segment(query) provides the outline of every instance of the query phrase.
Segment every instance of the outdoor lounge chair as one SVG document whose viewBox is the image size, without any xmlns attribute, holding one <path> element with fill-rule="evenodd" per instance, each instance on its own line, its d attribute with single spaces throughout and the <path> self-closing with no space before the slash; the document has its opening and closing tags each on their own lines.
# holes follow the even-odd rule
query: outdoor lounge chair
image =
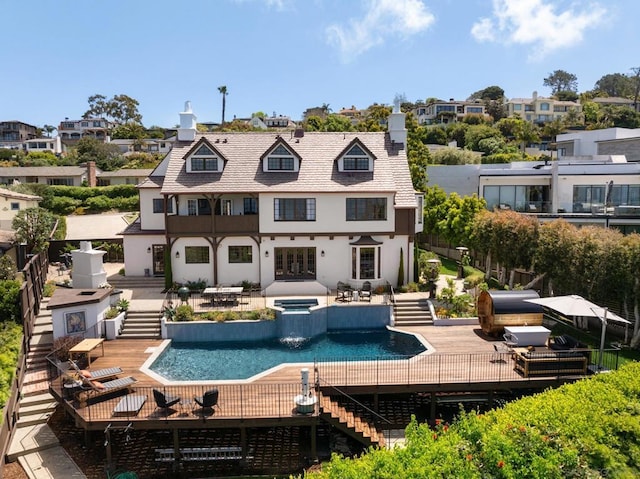
<svg viewBox="0 0 640 479">
<path fill-rule="evenodd" d="M 360 301 L 366 301 L 371 302 L 372 290 L 371 282 L 366 280 L 363 284 L 361 291 L 359 293 L 359 297 Z"/>
<path fill-rule="evenodd" d="M 75 361 L 69 360 L 69 364 L 74 371 L 81 376 L 90 380 L 97 381 L 102 381 L 107 379 L 114 378 L 123 373 L 122 369 L 119 367 L 113 367 L 100 369 L 92 371 L 80 369 Z"/>
<path fill-rule="evenodd" d="M 123 390 L 128 390 L 138 381 L 134 378 L 130 376 L 127 377 L 115 379 L 102 383 L 82 377 L 82 390 L 78 392 L 76 397 L 80 403 L 81 408 L 82 407 L 86 406 L 88 402 L 97 399 L 105 398 L 112 393 Z"/>
<path fill-rule="evenodd" d="M 219 391 L 217 388 L 213 388 L 213 389 L 206 391 L 203 396 L 198 397 L 194 397 L 195 403 L 199 405 L 203 410 L 213 410 L 214 406 L 216 406 L 218 401 Z"/>
<path fill-rule="evenodd" d="M 339 281 L 337 285 L 336 296 L 336 301 L 340 301 L 345 302 L 351 301 L 352 297 L 352 288 L 347 284 L 343 282 Z"/>
<path fill-rule="evenodd" d="M 156 409 L 160 409 L 167 410 L 181 401 L 181 397 L 179 396 L 168 395 L 164 393 L 157 389 L 153 389 L 153 393 L 154 399 L 156 403 Z"/>
</svg>

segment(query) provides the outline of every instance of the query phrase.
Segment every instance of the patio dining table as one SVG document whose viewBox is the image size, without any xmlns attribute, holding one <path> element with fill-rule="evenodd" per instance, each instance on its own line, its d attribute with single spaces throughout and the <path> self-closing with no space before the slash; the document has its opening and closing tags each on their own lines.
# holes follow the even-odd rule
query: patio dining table
<svg viewBox="0 0 640 479">
<path fill-rule="evenodd" d="M 229 303 L 236 304 L 238 300 L 238 296 L 240 296 L 243 291 L 243 287 L 208 287 L 203 290 L 203 296 L 211 296 L 212 300 L 211 301 L 213 305 L 220 304 L 224 304 Z"/>
</svg>

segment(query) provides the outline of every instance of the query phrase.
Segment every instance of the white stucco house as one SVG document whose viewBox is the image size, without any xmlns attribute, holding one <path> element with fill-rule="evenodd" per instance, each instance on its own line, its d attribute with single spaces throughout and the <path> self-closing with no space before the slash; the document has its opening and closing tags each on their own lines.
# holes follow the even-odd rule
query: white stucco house
<svg viewBox="0 0 640 479">
<path fill-rule="evenodd" d="M 196 118 L 188 101 L 181 114 L 177 140 L 171 152 L 140 186 L 140 218 L 123 232 L 126 275 L 163 275 L 170 260 L 173 281 L 182 283 L 202 279 L 210 285 L 246 282 L 259 283 L 266 294 L 324 294 L 341 280 L 356 285 L 369 281 L 374 285 L 397 282 L 400 261 L 404 262 L 405 282 L 412 281 L 415 233 L 422 230 L 422 195 L 414 191 L 407 162 L 405 117 L 397 105 L 389 120 L 389 131 L 372 133 L 353 132 L 337 133 L 293 131 L 279 134 L 275 132 L 231 133 L 199 133 L 196 129 Z"/>
<path fill-rule="evenodd" d="M 14 217 L 22 210 L 38 207 L 39 203 L 42 199 L 41 197 L 34 195 L 19 193 L 4 188 L 0 188 L 0 230 L 11 230 Z"/>
</svg>

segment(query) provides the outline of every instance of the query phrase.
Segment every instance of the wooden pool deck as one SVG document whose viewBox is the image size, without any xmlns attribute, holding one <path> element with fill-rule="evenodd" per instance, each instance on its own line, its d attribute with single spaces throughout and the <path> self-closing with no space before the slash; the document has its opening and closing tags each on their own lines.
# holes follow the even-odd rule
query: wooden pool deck
<svg viewBox="0 0 640 479">
<path fill-rule="evenodd" d="M 318 394 L 330 394 L 339 391 L 350 394 L 373 394 L 424 393 L 429 394 L 487 392 L 524 388 L 529 389 L 540 389 L 576 380 L 577 376 L 561 376 L 525 378 L 514 370 L 514 363 L 509 353 L 495 354 L 493 341 L 483 337 L 478 326 L 424 326 L 403 328 L 406 332 L 422 335 L 430 345 L 433 352 L 405 360 L 338 361 L 325 363 L 308 363 L 281 367 L 250 381 L 197 382 L 166 385 L 141 371 L 142 365 L 161 344 L 162 340 L 129 340 L 121 339 L 105 342 L 105 355 L 92 357 L 91 370 L 120 366 L 122 370 L 120 377 L 133 376 L 137 381 L 128 392 L 137 396 L 147 396 L 140 410 L 115 415 L 114 410 L 127 390 L 111 396 L 103 396 L 85 406 L 74 399 L 74 392 L 63 388 L 60 379 L 52 381 L 52 392 L 64 400 L 65 407 L 75 416 L 77 424 L 87 430 L 103 429 L 106 424 L 133 423 L 139 429 L 236 427 L 248 421 L 254 426 L 310 424 L 320 413 L 318 406 L 313 414 L 298 414 L 293 398 L 301 393 L 300 368 L 309 367 L 311 387 L 318 385 Z M 213 387 L 219 388 L 219 402 L 213 411 L 203 411 L 195 405 L 193 399 Z M 157 409 L 153 396 L 154 387 L 168 394 L 181 397 L 182 401 L 169 410 Z"/>
</svg>

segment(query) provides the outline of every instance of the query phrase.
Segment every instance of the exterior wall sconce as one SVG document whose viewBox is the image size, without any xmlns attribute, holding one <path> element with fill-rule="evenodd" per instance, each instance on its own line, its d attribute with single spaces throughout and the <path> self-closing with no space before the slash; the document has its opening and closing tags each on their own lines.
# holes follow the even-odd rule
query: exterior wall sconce
<svg viewBox="0 0 640 479">
<path fill-rule="evenodd" d="M 175 256 L 176 258 L 180 258 L 180 254 L 179 251 L 176 251 Z"/>
<path fill-rule="evenodd" d="M 325 252 L 323 249 L 321 252 L 321 257 L 324 257 L 325 256 Z"/>
<path fill-rule="evenodd" d="M 147 253 L 151 253 L 151 247 L 148 247 L 147 249 Z"/>
<path fill-rule="evenodd" d="M 265 251 L 265 257 L 268 258 L 269 256 L 269 251 Z"/>
</svg>

